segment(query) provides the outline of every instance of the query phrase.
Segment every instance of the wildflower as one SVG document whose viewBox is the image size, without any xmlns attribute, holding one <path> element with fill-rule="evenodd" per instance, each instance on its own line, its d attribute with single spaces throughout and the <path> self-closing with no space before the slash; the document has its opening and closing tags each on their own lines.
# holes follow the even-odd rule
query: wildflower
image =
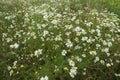
<svg viewBox="0 0 120 80">
<path fill-rule="evenodd" d="M 64 67 L 64 70 L 68 70 L 68 68 L 66 67 Z"/>
<path fill-rule="evenodd" d="M 65 25 L 65 28 L 68 30 L 72 29 L 74 27 L 71 25 Z"/>
<path fill-rule="evenodd" d="M 40 80 L 48 80 L 48 76 L 44 76 L 46 77 L 41 77 Z"/>
<path fill-rule="evenodd" d="M 68 36 L 72 33 L 70 32 L 69 32 L 64 33 Z"/>
<path fill-rule="evenodd" d="M 96 46 L 97 48 L 101 46 L 100 44 L 96 44 Z"/>
<path fill-rule="evenodd" d="M 100 60 L 99 57 L 96 57 L 94 61 L 95 63 L 99 61 Z"/>
<path fill-rule="evenodd" d="M 36 57 L 37 57 L 42 54 L 42 49 L 39 49 L 35 51 L 34 54 Z"/>
<path fill-rule="evenodd" d="M 75 28 L 76 33 L 77 32 L 80 31 L 80 27 L 79 26 Z"/>
<path fill-rule="evenodd" d="M 85 59 L 86 55 L 87 54 L 82 54 L 82 58 L 83 56 Z"/>
<path fill-rule="evenodd" d="M 17 49 L 19 46 L 20 45 L 16 43 L 12 45 L 10 45 L 10 49 L 11 48 Z"/>
<path fill-rule="evenodd" d="M 83 61 L 81 60 L 83 59 L 78 57 L 80 56 L 76 56 L 75 59 L 79 62 Z"/>
<path fill-rule="evenodd" d="M 70 48 L 74 45 L 73 44 L 68 38 L 66 45 L 66 46 Z"/>
<path fill-rule="evenodd" d="M 119 74 L 117 73 L 113 74 L 117 77 L 120 77 L 120 72 Z"/>
<path fill-rule="evenodd" d="M 59 22 L 57 20 L 55 20 L 51 21 L 51 23 L 55 25 Z"/>
<path fill-rule="evenodd" d="M 16 67 L 17 61 L 14 61 L 13 64 L 14 67 Z"/>
<path fill-rule="evenodd" d="M 79 42 L 79 40 L 77 36 L 75 39 L 76 42 Z"/>
<path fill-rule="evenodd" d="M 106 66 L 109 67 L 112 65 L 109 63 L 107 63 Z"/>
<path fill-rule="evenodd" d="M 7 66 L 9 67 L 6 69 L 11 70 L 11 66 Z"/>
<path fill-rule="evenodd" d="M 102 49 L 102 52 L 108 53 L 109 52 L 109 48 L 106 48 Z"/>
<path fill-rule="evenodd" d="M 87 33 L 83 28 L 81 32 L 83 35 L 87 34 Z"/>
<path fill-rule="evenodd" d="M 68 51 L 64 50 L 60 53 L 64 56 L 66 56 L 67 52 Z"/>
<path fill-rule="evenodd" d="M 77 73 L 77 67 L 72 67 L 72 70 L 71 68 L 69 73 L 72 78 L 74 78 Z"/>
<path fill-rule="evenodd" d="M 14 71 L 12 70 L 10 70 L 9 74 L 10 72 L 10 75 L 11 77 Z"/>
<path fill-rule="evenodd" d="M 61 35 L 57 35 L 55 38 L 55 41 L 62 41 Z"/>
<path fill-rule="evenodd" d="M 43 35 L 44 37 L 48 34 L 50 33 L 46 30 L 44 30 Z"/>
<path fill-rule="evenodd" d="M 35 74 L 38 74 L 37 70 L 36 72 L 35 70 Z"/>
<path fill-rule="evenodd" d="M 94 56 L 97 54 L 96 51 L 90 51 L 90 54 Z"/>
<path fill-rule="evenodd" d="M 108 42 L 108 47 L 111 47 L 112 46 L 112 42 Z"/>
<path fill-rule="evenodd" d="M 78 19 L 74 22 L 77 24 L 79 24 L 79 19 Z"/>
<path fill-rule="evenodd" d="M 86 72 L 81 73 L 84 75 L 86 75 Z"/>
<path fill-rule="evenodd" d="M 33 57 L 33 54 L 31 52 L 30 57 Z"/>
<path fill-rule="evenodd" d="M 69 60 L 69 64 L 70 66 L 74 66 L 75 64 L 76 63 L 72 60 Z"/>
<path fill-rule="evenodd" d="M 22 68 L 25 66 L 23 65 L 19 66 Z"/>
<path fill-rule="evenodd" d="M 83 41 L 87 41 L 88 37 L 82 37 L 81 41 L 82 40 Z"/>
<path fill-rule="evenodd" d="M 105 61 L 104 60 L 100 60 L 100 63 L 104 65 L 105 63 Z"/>
<path fill-rule="evenodd" d="M 42 17 L 46 20 L 48 20 L 48 16 L 49 17 L 47 14 Z"/>
</svg>

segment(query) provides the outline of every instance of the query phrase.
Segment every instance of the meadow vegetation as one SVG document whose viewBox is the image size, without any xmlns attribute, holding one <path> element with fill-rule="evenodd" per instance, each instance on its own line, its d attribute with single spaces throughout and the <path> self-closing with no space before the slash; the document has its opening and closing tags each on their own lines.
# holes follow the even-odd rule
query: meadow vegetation
<svg viewBox="0 0 120 80">
<path fill-rule="evenodd" d="M 1 0 L 0 3 L 0 61 L 0 79 L 3 80 L 120 80 L 120 68 L 119 70 L 120 64 L 120 4 L 119 0 L 61 0 L 8 0 L 10 1 L 5 0 Z"/>
</svg>

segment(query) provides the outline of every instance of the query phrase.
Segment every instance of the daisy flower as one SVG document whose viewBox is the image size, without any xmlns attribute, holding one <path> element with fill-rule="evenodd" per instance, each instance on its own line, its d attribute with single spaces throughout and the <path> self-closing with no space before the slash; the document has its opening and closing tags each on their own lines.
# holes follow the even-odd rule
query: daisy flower
<svg viewBox="0 0 120 80">
<path fill-rule="evenodd" d="M 38 56 L 42 54 L 42 49 L 39 49 L 34 52 L 34 56 L 38 57 Z"/>
</svg>

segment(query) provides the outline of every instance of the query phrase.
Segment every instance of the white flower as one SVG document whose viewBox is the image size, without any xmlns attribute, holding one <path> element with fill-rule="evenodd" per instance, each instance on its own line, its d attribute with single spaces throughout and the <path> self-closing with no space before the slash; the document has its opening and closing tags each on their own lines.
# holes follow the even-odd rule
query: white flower
<svg viewBox="0 0 120 80">
<path fill-rule="evenodd" d="M 13 64 L 14 68 L 16 66 L 17 62 L 18 61 L 14 61 Z"/>
<path fill-rule="evenodd" d="M 87 34 L 87 33 L 83 28 L 81 32 L 83 35 Z"/>
<path fill-rule="evenodd" d="M 12 38 L 6 38 L 7 43 L 8 42 L 12 41 Z"/>
<path fill-rule="evenodd" d="M 44 30 L 43 33 L 44 38 L 47 34 L 48 34 L 50 33 L 46 30 Z"/>
<path fill-rule="evenodd" d="M 108 57 L 109 55 L 110 57 L 110 53 L 106 53 Z"/>
<path fill-rule="evenodd" d="M 79 36 L 81 35 L 81 32 L 76 32 L 76 35 Z"/>
<path fill-rule="evenodd" d="M 106 49 L 102 49 L 102 52 L 108 53 L 109 52 L 109 48 L 104 48 Z"/>
<path fill-rule="evenodd" d="M 72 70 L 71 68 L 69 73 L 72 78 L 74 78 L 77 73 L 77 67 L 72 67 Z"/>
<path fill-rule="evenodd" d="M 107 45 L 107 43 L 104 39 L 103 44 L 103 45 Z"/>
<path fill-rule="evenodd" d="M 111 47 L 112 46 L 112 42 L 108 42 L 108 47 Z"/>
<path fill-rule="evenodd" d="M 80 27 L 79 26 L 75 28 L 76 33 L 77 32 L 80 31 Z"/>
<path fill-rule="evenodd" d="M 46 77 L 41 77 L 40 80 L 48 80 L 48 76 L 44 76 Z"/>
<path fill-rule="evenodd" d="M 116 73 L 115 72 L 115 76 L 120 77 L 120 74 Z"/>
<path fill-rule="evenodd" d="M 96 46 L 97 48 L 101 46 L 100 44 L 96 44 Z"/>
<path fill-rule="evenodd" d="M 82 58 L 80 58 L 77 56 L 74 58 L 79 62 L 83 61 L 82 60 Z"/>
<path fill-rule="evenodd" d="M 57 35 L 55 38 L 55 41 L 62 41 L 61 35 Z"/>
<path fill-rule="evenodd" d="M 73 44 L 68 38 L 66 45 L 66 46 L 70 48 L 74 45 Z"/>
<path fill-rule="evenodd" d="M 71 21 L 74 21 L 76 18 L 76 16 L 73 16 L 71 19 Z"/>
<path fill-rule="evenodd" d="M 64 50 L 60 53 L 64 56 L 66 56 L 67 52 L 68 51 Z"/>
<path fill-rule="evenodd" d="M 10 45 L 10 49 L 11 48 L 17 49 L 19 46 L 20 45 L 16 43 L 12 45 Z"/>
<path fill-rule="evenodd" d="M 69 65 L 71 66 L 75 66 L 75 62 L 73 60 L 69 60 Z"/>
<path fill-rule="evenodd" d="M 60 14 L 55 15 L 58 17 L 59 17 L 63 16 Z"/>
<path fill-rule="evenodd" d="M 81 41 L 82 40 L 83 41 L 87 41 L 88 39 L 88 37 L 82 37 Z"/>
<path fill-rule="evenodd" d="M 90 39 L 88 39 L 87 42 L 90 43 L 93 41 Z"/>
<path fill-rule="evenodd" d="M 70 32 L 69 32 L 64 33 L 68 36 L 72 33 Z"/>
<path fill-rule="evenodd" d="M 68 29 L 72 29 L 74 27 L 71 25 L 65 25 L 65 28 Z"/>
<path fill-rule="evenodd" d="M 12 70 L 11 69 L 9 73 L 10 75 L 11 77 L 14 71 Z"/>
<path fill-rule="evenodd" d="M 83 56 L 85 59 L 86 55 L 87 54 L 82 54 L 82 58 Z"/>
<path fill-rule="evenodd" d="M 8 66 L 8 70 L 11 70 L 11 66 Z"/>
<path fill-rule="evenodd" d="M 95 55 L 97 54 L 96 51 L 90 51 L 90 54 L 94 56 Z"/>
<path fill-rule="evenodd" d="M 42 17 L 46 20 L 48 20 L 48 17 L 50 17 L 46 14 Z"/>
<path fill-rule="evenodd" d="M 90 32 L 93 34 L 95 31 L 93 28 Z"/>
<path fill-rule="evenodd" d="M 94 61 L 95 63 L 99 61 L 100 60 L 99 57 L 96 57 Z"/>
<path fill-rule="evenodd" d="M 108 63 L 107 62 L 106 66 L 109 67 L 112 65 Z"/>
<path fill-rule="evenodd" d="M 85 23 L 86 25 L 90 27 L 93 23 L 92 22 L 89 22 Z"/>
<path fill-rule="evenodd" d="M 59 22 L 56 20 L 51 21 L 52 24 L 57 24 Z"/>
<path fill-rule="evenodd" d="M 105 61 L 104 60 L 100 60 L 100 63 L 104 65 L 105 63 Z"/>
<path fill-rule="evenodd" d="M 42 49 L 39 49 L 35 51 L 34 54 L 36 57 L 37 57 L 42 54 Z"/>
</svg>

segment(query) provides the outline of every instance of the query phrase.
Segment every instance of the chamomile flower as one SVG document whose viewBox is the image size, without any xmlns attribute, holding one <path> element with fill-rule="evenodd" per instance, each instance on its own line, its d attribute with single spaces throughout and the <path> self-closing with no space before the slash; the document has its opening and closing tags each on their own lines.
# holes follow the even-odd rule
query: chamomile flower
<svg viewBox="0 0 120 80">
<path fill-rule="evenodd" d="M 9 73 L 10 75 L 11 77 L 14 72 L 13 69 L 12 71 L 11 69 Z"/>
<path fill-rule="evenodd" d="M 95 51 L 90 51 L 89 53 L 94 56 L 98 53 Z"/>
<path fill-rule="evenodd" d="M 41 77 L 40 80 L 48 80 L 48 76 L 44 76 L 46 77 Z"/>
<path fill-rule="evenodd" d="M 68 38 L 66 45 L 69 49 L 70 48 L 74 45 L 73 44 Z"/>
<path fill-rule="evenodd" d="M 64 56 L 66 56 L 67 52 L 68 51 L 64 50 L 60 53 Z"/>
<path fill-rule="evenodd" d="M 82 37 L 81 41 L 82 40 L 83 41 L 87 41 L 88 39 L 88 37 Z"/>
<path fill-rule="evenodd" d="M 10 49 L 11 48 L 17 49 L 19 46 L 20 45 L 16 43 L 12 45 L 10 45 Z"/>
<path fill-rule="evenodd" d="M 77 73 L 77 67 L 73 67 L 71 68 L 69 73 L 72 78 L 74 78 Z"/>
<path fill-rule="evenodd" d="M 42 54 L 42 49 L 37 49 L 39 50 L 34 51 L 34 56 L 38 57 L 38 56 Z"/>
<path fill-rule="evenodd" d="M 73 60 L 69 60 L 69 65 L 71 66 L 75 66 L 75 62 Z"/>
</svg>

